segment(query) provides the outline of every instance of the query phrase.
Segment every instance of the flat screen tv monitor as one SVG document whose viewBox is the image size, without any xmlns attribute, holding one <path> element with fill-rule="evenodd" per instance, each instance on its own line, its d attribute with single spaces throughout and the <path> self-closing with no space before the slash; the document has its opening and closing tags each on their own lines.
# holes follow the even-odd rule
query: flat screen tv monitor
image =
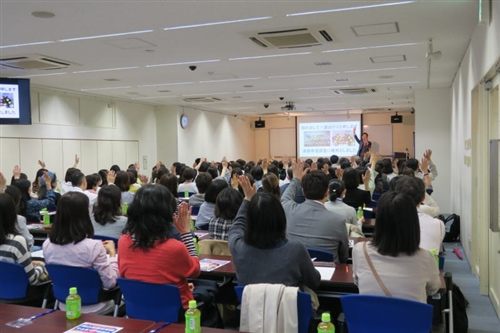
<svg viewBox="0 0 500 333">
<path fill-rule="evenodd" d="M 31 114 L 30 91 L 30 83 L 29 79 L 20 79 L 0 78 L 0 124 L 10 124 L 14 125 L 18 124 L 22 125 L 31 124 Z"/>
</svg>

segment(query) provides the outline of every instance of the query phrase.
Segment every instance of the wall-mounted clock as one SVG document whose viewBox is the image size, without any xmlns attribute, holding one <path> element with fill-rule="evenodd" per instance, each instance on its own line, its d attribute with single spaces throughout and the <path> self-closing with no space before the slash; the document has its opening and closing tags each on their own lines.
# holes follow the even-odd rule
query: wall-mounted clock
<svg viewBox="0 0 500 333">
<path fill-rule="evenodd" d="M 181 114 L 180 120 L 180 124 L 183 129 L 185 129 L 189 124 L 189 119 L 187 115 L 183 114 L 182 116 Z"/>
</svg>

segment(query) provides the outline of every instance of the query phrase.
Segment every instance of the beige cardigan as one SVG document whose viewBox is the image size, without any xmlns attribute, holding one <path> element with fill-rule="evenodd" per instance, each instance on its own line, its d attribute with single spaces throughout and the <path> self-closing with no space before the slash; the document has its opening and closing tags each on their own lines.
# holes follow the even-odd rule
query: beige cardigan
<svg viewBox="0 0 500 333">
<path fill-rule="evenodd" d="M 298 332 L 298 324 L 297 301 L 298 287 L 288 287 L 278 284 L 255 284 L 253 285 L 248 285 L 244 288 L 241 307 L 240 330 L 255 333 L 277 333 L 281 332 L 294 333 Z"/>
</svg>

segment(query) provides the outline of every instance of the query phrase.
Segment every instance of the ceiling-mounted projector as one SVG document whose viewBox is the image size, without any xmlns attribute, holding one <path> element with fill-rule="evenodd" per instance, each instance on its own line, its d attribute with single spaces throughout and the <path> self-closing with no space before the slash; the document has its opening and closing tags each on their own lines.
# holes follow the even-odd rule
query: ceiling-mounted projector
<svg viewBox="0 0 500 333">
<path fill-rule="evenodd" d="M 296 109 L 294 103 L 295 102 L 286 102 L 286 105 L 280 109 L 285 110 L 291 111 Z"/>
</svg>

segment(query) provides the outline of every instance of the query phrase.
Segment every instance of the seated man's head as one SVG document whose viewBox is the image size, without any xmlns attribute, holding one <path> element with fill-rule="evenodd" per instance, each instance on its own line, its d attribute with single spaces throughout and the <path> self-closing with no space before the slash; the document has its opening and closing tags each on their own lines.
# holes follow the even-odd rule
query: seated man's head
<svg viewBox="0 0 500 333">
<path fill-rule="evenodd" d="M 420 203 L 424 200 L 425 196 L 425 185 L 422 179 L 416 177 L 406 176 L 401 176 L 397 181 L 395 187 L 395 191 L 406 195 L 411 199 L 416 206 L 420 205 Z"/>
<path fill-rule="evenodd" d="M 315 200 L 323 200 L 327 197 L 328 193 L 329 177 L 323 172 L 318 170 L 314 170 L 302 176 L 302 183 L 303 193 L 306 199 Z"/>
</svg>

